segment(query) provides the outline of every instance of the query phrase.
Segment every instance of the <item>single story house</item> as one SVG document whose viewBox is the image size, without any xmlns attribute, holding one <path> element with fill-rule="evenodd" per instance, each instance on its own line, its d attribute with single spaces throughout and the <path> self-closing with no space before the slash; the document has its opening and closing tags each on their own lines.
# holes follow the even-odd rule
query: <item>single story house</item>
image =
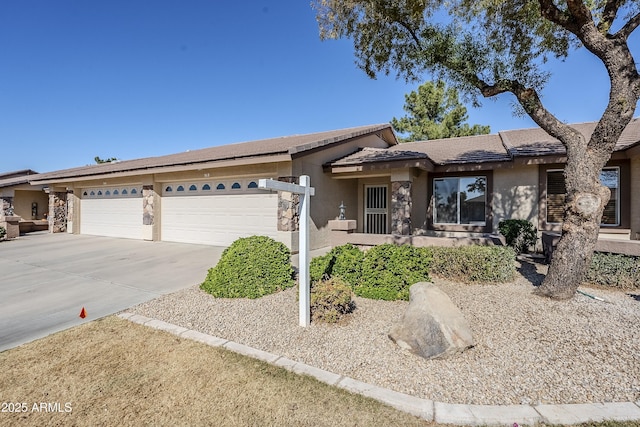
<svg viewBox="0 0 640 427">
<path fill-rule="evenodd" d="M 316 194 L 311 199 L 311 248 L 331 246 L 337 231 L 361 242 L 374 237 L 386 236 L 395 240 L 417 242 L 418 238 L 457 237 L 472 239 L 489 239 L 496 234 L 499 221 L 511 218 L 530 220 L 540 231 L 560 231 L 564 185 L 562 172 L 566 157 L 564 146 L 539 128 L 506 131 L 495 134 L 399 144 L 390 124 L 383 124 L 225 145 L 164 156 L 94 165 L 35 175 L 28 179 L 32 185 L 47 187 L 49 194 L 49 219 L 51 231 L 227 246 L 238 237 L 256 234 L 269 235 L 297 251 L 297 196 L 282 192 L 274 193 L 257 188 L 258 179 L 270 178 L 293 182 L 301 175 L 309 175 Z M 601 173 L 602 182 L 612 190 L 612 197 L 605 211 L 601 232 L 602 237 L 626 240 L 640 240 L 640 120 L 634 119 L 624 132 L 610 161 Z M 573 125 L 588 138 L 595 127 L 594 122 Z M 346 205 L 346 221 L 336 221 L 341 203 Z"/>
</svg>

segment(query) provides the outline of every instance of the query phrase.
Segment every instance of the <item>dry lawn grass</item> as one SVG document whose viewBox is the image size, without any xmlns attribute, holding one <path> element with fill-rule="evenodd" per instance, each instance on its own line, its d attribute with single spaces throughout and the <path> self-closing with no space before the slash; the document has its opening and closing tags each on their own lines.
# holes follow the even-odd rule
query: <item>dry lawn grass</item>
<svg viewBox="0 0 640 427">
<path fill-rule="evenodd" d="M 0 353 L 0 402 L 26 403 L 28 410 L 23 413 L 0 413 L 0 426 L 183 426 L 211 425 L 216 426 L 430 426 L 434 425 L 371 400 L 321 383 L 312 378 L 299 376 L 280 368 L 226 351 L 183 339 L 114 317 L 108 317 L 5 352 Z M 50 403 L 49 408 L 64 412 L 40 412 L 32 410 L 34 403 L 39 406 L 41 402 Z M 71 412 L 64 413 L 65 404 L 69 404 Z"/>
</svg>

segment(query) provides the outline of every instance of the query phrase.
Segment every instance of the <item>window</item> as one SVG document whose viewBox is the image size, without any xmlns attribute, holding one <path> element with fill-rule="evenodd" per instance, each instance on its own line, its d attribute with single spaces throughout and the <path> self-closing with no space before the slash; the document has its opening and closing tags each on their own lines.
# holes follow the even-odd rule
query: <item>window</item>
<svg viewBox="0 0 640 427">
<path fill-rule="evenodd" d="M 177 187 L 177 191 L 180 192 L 184 192 L 184 186 L 181 185 Z"/>
<path fill-rule="evenodd" d="M 113 193 L 113 195 L 119 195 L 119 192 L 116 188 Z"/>
<path fill-rule="evenodd" d="M 197 186 L 192 184 L 189 188 L 189 191 L 197 191 Z"/>
<path fill-rule="evenodd" d="M 248 185 L 249 190 L 250 189 L 254 189 L 259 187 L 258 186 L 256 182 L 255 181 L 251 181 Z"/>
<path fill-rule="evenodd" d="M 552 224 L 562 223 L 564 212 L 564 206 L 566 190 L 563 170 L 547 170 L 547 177 L 546 222 Z M 600 182 L 611 190 L 611 197 L 604 210 L 601 225 L 615 226 L 620 225 L 620 209 L 619 205 L 620 197 L 620 169 L 617 167 L 609 167 L 602 170 L 600 174 Z"/>
<path fill-rule="evenodd" d="M 131 194 L 137 194 L 137 190 L 135 188 L 131 190 Z"/>
<path fill-rule="evenodd" d="M 102 191 L 100 189 L 97 194 L 99 196 L 103 195 Z"/>
<path fill-rule="evenodd" d="M 486 219 L 486 201 L 487 179 L 483 176 L 475 177 L 456 177 L 438 178 L 434 179 L 434 196 L 433 221 L 437 224 L 485 225 Z"/>
<path fill-rule="evenodd" d="M 207 191 L 211 190 L 211 188 L 209 184 L 205 184 L 202 186 L 202 190 Z"/>
<path fill-rule="evenodd" d="M 172 192 L 173 190 L 171 186 L 167 186 L 165 189 L 165 192 Z"/>
<path fill-rule="evenodd" d="M 225 190 L 226 187 L 225 186 L 223 183 L 219 183 L 216 188 L 216 190 Z"/>
<path fill-rule="evenodd" d="M 241 187 L 240 183 L 236 182 L 234 183 L 233 184 L 231 188 L 234 189 L 241 189 Z"/>
<path fill-rule="evenodd" d="M 566 193 L 564 177 L 564 172 L 561 170 L 549 170 L 547 173 L 547 199 L 546 203 L 547 213 L 546 223 L 561 223 L 563 219 L 565 194 Z"/>
<path fill-rule="evenodd" d="M 604 210 L 601 223 L 603 225 L 620 225 L 620 210 L 619 206 L 620 194 L 620 170 L 617 168 L 605 168 L 601 171 L 600 176 L 601 184 L 609 188 L 611 192 L 611 196 Z"/>
<path fill-rule="evenodd" d="M 129 192 L 125 189 L 122 190 L 122 195 L 127 195 L 128 193 Z"/>
<path fill-rule="evenodd" d="M 83 196 L 88 196 L 88 195 L 87 191 L 84 191 L 83 194 Z"/>
<path fill-rule="evenodd" d="M 106 190 L 105 194 L 106 196 L 110 196 L 111 194 L 112 193 L 108 190 Z"/>
</svg>

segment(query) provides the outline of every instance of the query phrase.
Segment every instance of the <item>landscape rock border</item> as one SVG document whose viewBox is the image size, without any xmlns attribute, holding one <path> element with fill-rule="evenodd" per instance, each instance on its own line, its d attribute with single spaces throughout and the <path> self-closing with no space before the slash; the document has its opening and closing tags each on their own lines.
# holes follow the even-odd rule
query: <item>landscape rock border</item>
<svg viewBox="0 0 640 427">
<path fill-rule="evenodd" d="M 611 420 L 618 421 L 640 421 L 640 402 L 589 403 L 585 404 L 499 405 L 473 405 L 442 403 L 416 397 L 375 386 L 270 353 L 241 344 L 130 312 L 122 312 L 118 317 L 141 325 L 168 332 L 180 337 L 204 343 L 213 347 L 219 347 L 281 367 L 298 374 L 311 376 L 324 383 L 372 398 L 395 408 L 426 420 L 449 424 L 460 424 L 476 426 L 485 425 L 532 425 L 541 423 L 552 424 L 573 424 Z"/>
</svg>

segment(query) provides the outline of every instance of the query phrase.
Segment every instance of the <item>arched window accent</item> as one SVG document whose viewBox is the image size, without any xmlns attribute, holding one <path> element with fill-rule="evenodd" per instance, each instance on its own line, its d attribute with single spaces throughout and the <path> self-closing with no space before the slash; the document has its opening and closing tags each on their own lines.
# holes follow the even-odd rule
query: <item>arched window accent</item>
<svg viewBox="0 0 640 427">
<path fill-rule="evenodd" d="M 219 183 L 216 188 L 218 190 L 224 190 L 226 188 L 224 184 L 223 183 Z"/>
<path fill-rule="evenodd" d="M 197 191 L 197 186 L 193 184 L 191 186 L 190 184 L 189 191 Z"/>
<path fill-rule="evenodd" d="M 137 194 L 137 190 L 135 188 L 131 190 L 131 194 Z"/>
<path fill-rule="evenodd" d="M 105 195 L 106 196 L 110 196 L 111 194 L 112 193 L 108 190 L 106 190 Z"/>
<path fill-rule="evenodd" d="M 202 190 L 206 190 L 205 191 L 211 190 L 211 188 L 209 184 L 204 184 L 202 188 Z"/>
<path fill-rule="evenodd" d="M 127 195 L 128 193 L 129 192 L 125 189 L 122 190 L 122 195 Z"/>
<path fill-rule="evenodd" d="M 254 181 L 252 181 L 248 184 L 248 188 L 251 189 L 253 189 L 258 188 L 258 184 Z"/>
<path fill-rule="evenodd" d="M 95 192 L 93 191 L 91 191 L 90 194 L 91 196 L 95 196 Z"/>
<path fill-rule="evenodd" d="M 83 196 L 87 196 L 88 195 L 87 191 L 84 191 L 83 194 Z"/>
<path fill-rule="evenodd" d="M 165 189 L 165 192 L 172 192 L 173 190 L 171 186 L 167 186 Z"/>
<path fill-rule="evenodd" d="M 236 182 L 234 182 L 231 188 L 234 189 L 241 189 L 241 187 L 240 183 Z"/>
<path fill-rule="evenodd" d="M 183 192 L 184 190 L 184 186 L 181 185 L 177 187 L 177 191 L 179 192 Z"/>
<path fill-rule="evenodd" d="M 113 195 L 119 195 L 119 191 L 117 189 L 113 191 Z"/>
<path fill-rule="evenodd" d="M 99 196 L 103 195 L 102 191 L 100 189 L 97 194 Z"/>
</svg>

